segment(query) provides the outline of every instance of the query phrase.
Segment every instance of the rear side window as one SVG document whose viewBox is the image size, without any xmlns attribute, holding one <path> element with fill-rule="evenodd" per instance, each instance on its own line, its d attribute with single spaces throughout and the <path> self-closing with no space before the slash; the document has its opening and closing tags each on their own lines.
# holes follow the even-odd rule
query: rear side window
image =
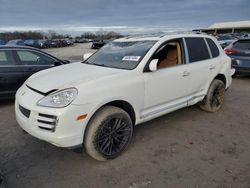
<svg viewBox="0 0 250 188">
<path fill-rule="evenodd" d="M 25 51 L 21 50 L 16 52 L 18 53 L 17 54 L 21 62 L 19 62 L 23 65 L 53 65 L 55 61 L 55 60 L 44 55 L 39 53 L 29 51 Z"/>
<path fill-rule="evenodd" d="M 4 51 L 5 50 L 1 51 L 0 52 L 0 66 L 3 65 L 13 65 L 14 63 L 13 59 L 11 55 L 11 51 L 10 50 Z"/>
<path fill-rule="evenodd" d="M 213 59 L 214 57 L 218 57 L 219 55 L 219 50 L 217 46 L 213 41 L 214 40 L 212 40 L 208 38 L 206 38 L 206 40 L 209 46 L 210 50 L 212 54 Z"/>
<path fill-rule="evenodd" d="M 205 44 L 205 40 L 202 38 L 185 38 L 186 43 L 188 51 L 189 57 L 189 61 L 190 63 L 199 61 L 208 59 L 210 58 L 206 43 Z"/>
<path fill-rule="evenodd" d="M 233 46 L 234 48 L 244 50 L 250 50 L 250 40 L 240 40 L 236 42 L 235 42 Z"/>
</svg>

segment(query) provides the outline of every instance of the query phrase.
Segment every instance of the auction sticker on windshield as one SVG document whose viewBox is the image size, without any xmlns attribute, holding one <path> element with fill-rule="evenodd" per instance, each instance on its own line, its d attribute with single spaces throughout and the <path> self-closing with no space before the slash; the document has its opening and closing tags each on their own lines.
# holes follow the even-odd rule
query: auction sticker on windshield
<svg viewBox="0 0 250 188">
<path fill-rule="evenodd" d="M 141 56 L 124 56 L 122 60 L 125 61 L 139 61 L 139 60 Z"/>
</svg>

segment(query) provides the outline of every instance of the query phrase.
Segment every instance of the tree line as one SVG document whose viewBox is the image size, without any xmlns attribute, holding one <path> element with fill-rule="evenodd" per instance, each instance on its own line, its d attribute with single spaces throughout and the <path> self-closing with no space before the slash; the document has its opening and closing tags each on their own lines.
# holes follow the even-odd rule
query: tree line
<svg viewBox="0 0 250 188">
<path fill-rule="evenodd" d="M 15 31 L 13 32 L 4 32 L 0 33 L 0 39 L 5 40 L 9 40 L 22 39 L 26 40 L 27 39 L 60 39 L 67 38 L 71 39 L 73 38 L 71 35 L 67 34 L 59 34 L 54 31 L 43 32 L 35 31 Z M 111 39 L 120 38 L 124 36 L 116 32 L 99 31 L 97 32 L 85 32 L 79 36 L 74 37 L 77 39 Z"/>
<path fill-rule="evenodd" d="M 81 35 L 82 36 L 75 37 L 78 38 L 93 39 L 108 39 L 106 40 L 112 39 L 124 37 L 124 36 L 119 33 L 111 31 L 107 32 L 108 31 L 99 31 L 95 33 L 93 32 L 86 32 Z"/>
</svg>

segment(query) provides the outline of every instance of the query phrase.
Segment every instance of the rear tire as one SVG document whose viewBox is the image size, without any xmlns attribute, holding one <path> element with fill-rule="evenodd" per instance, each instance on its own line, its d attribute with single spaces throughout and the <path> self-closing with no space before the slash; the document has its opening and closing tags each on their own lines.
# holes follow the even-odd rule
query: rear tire
<svg viewBox="0 0 250 188">
<path fill-rule="evenodd" d="M 132 137 L 133 131 L 133 126 L 132 121 L 128 113 L 121 109 L 113 106 L 107 106 L 100 109 L 94 116 L 90 121 L 87 128 L 85 136 L 84 145 L 87 153 L 96 160 L 103 161 L 116 158 L 118 156 L 126 149 L 130 142 Z"/>
<path fill-rule="evenodd" d="M 211 84 L 208 90 L 208 92 L 203 101 L 199 103 L 200 108 L 205 111 L 210 112 L 214 112 L 218 111 L 221 107 L 223 103 L 224 99 L 225 91 L 225 84 L 220 80 L 215 79 Z"/>
</svg>

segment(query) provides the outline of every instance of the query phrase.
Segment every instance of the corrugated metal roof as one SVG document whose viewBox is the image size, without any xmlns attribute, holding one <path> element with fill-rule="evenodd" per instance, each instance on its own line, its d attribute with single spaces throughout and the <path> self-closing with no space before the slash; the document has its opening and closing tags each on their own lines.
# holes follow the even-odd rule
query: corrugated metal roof
<svg viewBox="0 0 250 188">
<path fill-rule="evenodd" d="M 250 28 L 250 20 L 246 21 L 242 21 L 232 22 L 228 22 L 216 23 L 210 26 L 209 25 L 209 29 L 220 29 L 235 28 Z"/>
</svg>

